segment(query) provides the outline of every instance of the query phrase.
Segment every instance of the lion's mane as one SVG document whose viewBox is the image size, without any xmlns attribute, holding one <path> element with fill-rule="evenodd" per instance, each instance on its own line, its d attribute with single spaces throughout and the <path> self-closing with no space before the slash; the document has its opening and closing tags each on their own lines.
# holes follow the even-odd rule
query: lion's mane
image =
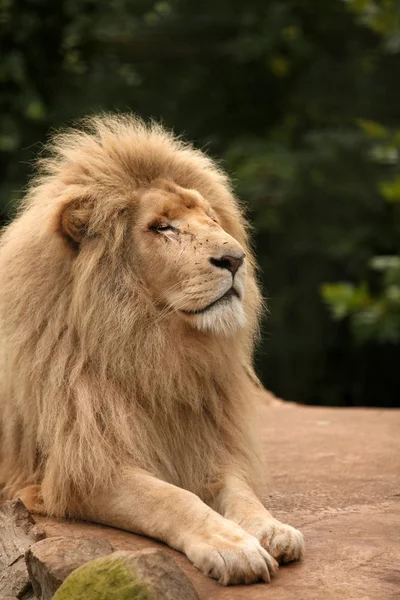
<svg viewBox="0 0 400 600">
<path fill-rule="evenodd" d="M 248 375 L 260 308 L 260 301 L 244 219 L 225 175 L 207 155 L 188 146 L 158 125 L 147 125 L 133 116 L 102 116 L 90 119 L 82 127 L 55 136 L 40 163 L 39 174 L 32 183 L 16 219 L 3 232 L 0 244 L 1 285 L 0 290 L 0 482 L 7 497 L 14 496 L 27 486 L 40 483 L 46 512 L 57 515 L 77 513 L 79 505 L 101 486 L 111 485 L 114 471 L 132 462 L 162 478 L 205 497 L 223 471 L 236 461 L 248 477 L 254 477 L 254 461 L 247 430 L 253 385 Z M 129 238 L 129 205 L 132 191 L 162 176 L 185 188 L 195 188 L 211 203 L 225 229 L 245 247 L 249 263 L 245 301 L 247 326 L 228 339 L 194 331 L 184 337 L 166 320 L 158 317 L 145 285 L 128 262 Z M 59 230 L 60 211 L 71 199 L 90 198 L 91 212 L 87 230 L 90 242 L 84 252 L 76 252 L 67 245 Z"/>
</svg>

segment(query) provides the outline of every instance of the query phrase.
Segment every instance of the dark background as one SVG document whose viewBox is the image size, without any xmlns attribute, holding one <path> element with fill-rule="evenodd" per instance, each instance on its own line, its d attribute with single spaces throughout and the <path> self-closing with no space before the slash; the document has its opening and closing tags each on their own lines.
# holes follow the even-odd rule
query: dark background
<svg viewBox="0 0 400 600">
<path fill-rule="evenodd" d="M 0 122 L 0 202 L 2 221 L 7 222 L 32 173 L 32 162 L 52 129 L 89 113 L 104 110 L 133 111 L 144 117 L 155 117 L 219 159 L 234 179 L 236 190 L 248 208 L 248 215 L 255 227 L 255 243 L 270 314 L 265 320 L 257 361 L 258 371 L 268 389 L 285 398 L 310 404 L 400 406 L 400 370 L 400 2 L 396 0 L 201 0 L 108 0 L 4 0 L 1 11 Z"/>
</svg>

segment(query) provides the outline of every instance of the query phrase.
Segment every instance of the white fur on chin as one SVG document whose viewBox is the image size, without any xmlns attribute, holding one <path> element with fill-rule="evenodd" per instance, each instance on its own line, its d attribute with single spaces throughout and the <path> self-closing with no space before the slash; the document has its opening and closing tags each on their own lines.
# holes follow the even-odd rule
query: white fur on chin
<svg viewBox="0 0 400 600">
<path fill-rule="evenodd" d="M 202 314 L 194 315 L 191 318 L 194 326 L 201 331 L 210 332 L 217 334 L 229 335 L 234 333 L 239 329 L 245 326 L 246 322 L 246 317 L 242 303 L 237 297 L 233 297 L 228 304 L 216 305 L 206 312 Z"/>
</svg>

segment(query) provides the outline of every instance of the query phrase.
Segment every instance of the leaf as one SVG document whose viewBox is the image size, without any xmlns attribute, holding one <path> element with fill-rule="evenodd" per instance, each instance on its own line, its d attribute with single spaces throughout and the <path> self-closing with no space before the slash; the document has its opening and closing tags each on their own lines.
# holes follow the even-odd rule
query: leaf
<svg viewBox="0 0 400 600">
<path fill-rule="evenodd" d="M 395 203 L 400 202 L 400 176 L 395 179 L 391 181 L 385 181 L 379 183 L 379 189 L 381 193 L 389 203 Z"/>
<path fill-rule="evenodd" d="M 385 271 L 391 269 L 400 269 L 400 256 L 388 255 L 390 256 L 379 256 L 373 257 L 370 261 L 370 265 L 374 270 L 381 271 Z"/>
<path fill-rule="evenodd" d="M 383 139 L 389 137 L 389 130 L 381 124 L 377 122 L 372 120 L 362 119 L 358 119 L 357 122 L 363 131 L 370 137 L 376 139 Z"/>
</svg>

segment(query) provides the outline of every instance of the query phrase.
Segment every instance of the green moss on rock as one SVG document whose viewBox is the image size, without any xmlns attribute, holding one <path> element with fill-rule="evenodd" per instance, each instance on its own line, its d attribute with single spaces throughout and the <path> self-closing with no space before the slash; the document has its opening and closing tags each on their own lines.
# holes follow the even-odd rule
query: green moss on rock
<svg viewBox="0 0 400 600">
<path fill-rule="evenodd" d="M 96 559 L 80 567 L 68 576 L 54 596 L 52 600 L 155 600 L 149 583 L 142 580 L 131 564 L 127 567 L 124 560 L 116 554 Z"/>
</svg>

